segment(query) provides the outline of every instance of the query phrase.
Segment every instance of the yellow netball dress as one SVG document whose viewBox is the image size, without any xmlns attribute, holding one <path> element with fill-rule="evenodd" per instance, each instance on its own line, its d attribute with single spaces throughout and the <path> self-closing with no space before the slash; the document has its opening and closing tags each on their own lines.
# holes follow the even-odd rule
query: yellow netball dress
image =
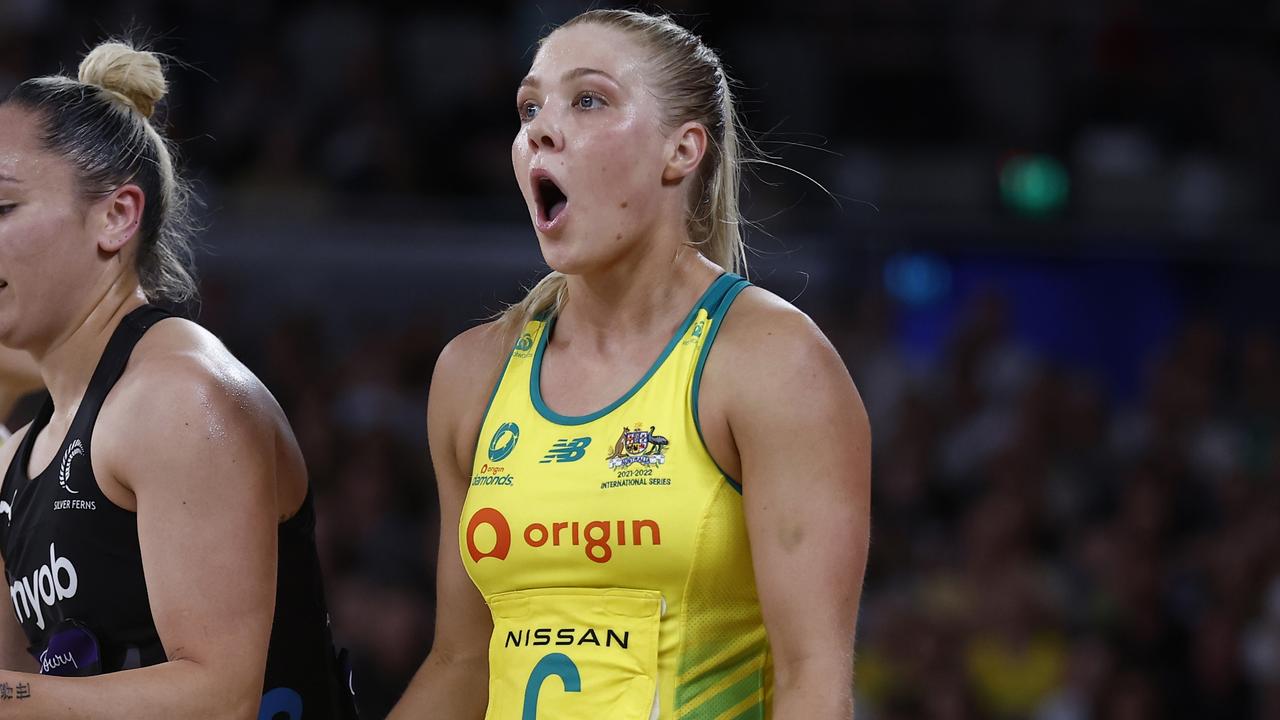
<svg viewBox="0 0 1280 720">
<path fill-rule="evenodd" d="M 770 717 L 772 665 L 755 586 L 739 485 L 718 468 L 702 442 L 696 412 L 699 381 L 706 356 L 728 308 L 748 281 L 725 273 L 710 286 L 648 373 L 623 397 L 597 413 L 577 418 L 556 414 L 541 401 L 540 364 L 555 320 L 529 322 L 512 352 L 484 419 L 459 528 L 461 559 L 489 606 L 495 628 L 489 644 L 489 704 L 486 720 L 539 720 L 762 719 Z"/>
</svg>

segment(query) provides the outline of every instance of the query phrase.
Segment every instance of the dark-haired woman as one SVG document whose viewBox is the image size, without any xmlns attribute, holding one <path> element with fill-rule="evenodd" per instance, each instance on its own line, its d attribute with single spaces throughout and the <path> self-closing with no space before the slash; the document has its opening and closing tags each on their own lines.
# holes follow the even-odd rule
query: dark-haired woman
<svg viewBox="0 0 1280 720">
<path fill-rule="evenodd" d="M 79 79 L 48 77 L 24 81 L 0 106 L 0 344 L 28 352 L 38 364 L 50 396 L 33 421 L 0 449 L 0 548 L 14 612 L 0 630 L 0 718 L 290 718 L 353 718 L 352 700 L 331 645 L 314 544 L 314 515 L 303 461 L 284 415 L 268 391 L 209 332 L 150 303 L 190 299 L 196 289 L 187 265 L 184 192 L 165 142 L 149 119 L 167 84 L 156 56 L 116 42 L 96 47 L 80 65 Z"/>
</svg>

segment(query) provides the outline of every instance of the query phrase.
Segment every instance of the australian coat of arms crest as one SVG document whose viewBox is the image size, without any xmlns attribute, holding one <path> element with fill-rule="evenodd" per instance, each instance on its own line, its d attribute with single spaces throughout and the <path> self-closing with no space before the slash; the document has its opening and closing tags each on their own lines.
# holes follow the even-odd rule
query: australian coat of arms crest
<svg viewBox="0 0 1280 720">
<path fill-rule="evenodd" d="M 634 429 L 625 426 L 608 459 L 610 469 L 622 469 L 634 464 L 649 466 L 663 464 L 665 460 L 665 453 L 669 444 L 668 439 L 654 432 L 656 427 L 652 426 L 647 430 L 643 430 L 638 426 Z"/>
</svg>

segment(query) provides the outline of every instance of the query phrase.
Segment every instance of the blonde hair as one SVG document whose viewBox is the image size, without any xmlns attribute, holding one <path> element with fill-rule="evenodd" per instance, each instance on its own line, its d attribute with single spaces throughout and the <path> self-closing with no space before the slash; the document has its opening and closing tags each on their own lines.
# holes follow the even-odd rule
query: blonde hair
<svg viewBox="0 0 1280 720">
<path fill-rule="evenodd" d="M 167 94 L 167 84 L 162 66 L 157 56 L 150 52 L 138 51 L 128 44 L 111 40 L 96 47 L 81 61 L 78 70 L 79 82 L 98 87 L 104 92 L 140 113 L 144 118 L 149 119 L 153 116 L 156 104 Z"/>
<path fill-rule="evenodd" d="M 746 248 L 742 233 L 743 222 L 739 205 L 741 145 L 730 80 L 717 54 L 703 43 L 700 38 L 665 15 L 657 16 L 629 10 L 589 10 L 569 20 L 561 28 L 584 24 L 596 24 L 627 32 L 652 54 L 650 84 L 663 109 L 663 123 L 670 129 L 691 121 L 700 123 L 707 129 L 710 140 L 690 197 L 686 223 L 692 247 L 726 270 L 743 275 L 747 273 Z M 565 275 L 553 270 L 533 286 L 522 300 L 506 309 L 499 318 L 505 332 L 514 336 L 530 320 L 542 314 L 557 315 L 567 300 L 567 284 Z"/>
<path fill-rule="evenodd" d="M 125 41 L 109 41 L 96 46 L 80 63 L 77 80 L 62 76 L 39 77 L 22 82 L 6 99 L 38 113 L 43 123 L 42 146 L 68 160 L 76 171 L 82 192 L 89 197 L 103 197 L 127 183 L 136 183 L 147 197 L 138 233 L 139 245 L 135 263 L 140 285 L 148 299 L 183 302 L 196 296 L 191 247 L 190 190 L 176 172 L 171 147 L 150 120 L 168 90 L 163 66 L 157 54 L 139 49 Z"/>
</svg>

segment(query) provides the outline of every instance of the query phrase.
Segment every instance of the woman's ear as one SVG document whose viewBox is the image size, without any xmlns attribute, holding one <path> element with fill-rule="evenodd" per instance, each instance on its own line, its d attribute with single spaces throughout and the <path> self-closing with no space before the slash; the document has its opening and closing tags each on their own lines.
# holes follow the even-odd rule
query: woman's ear
<svg viewBox="0 0 1280 720">
<path fill-rule="evenodd" d="M 140 226 L 145 206 L 145 194 L 136 184 L 126 184 L 94 204 L 89 221 L 91 230 L 95 233 L 100 250 L 110 253 L 120 252 L 135 236 Z"/>
<path fill-rule="evenodd" d="M 696 171 L 706 151 L 709 138 L 706 128 L 700 123 L 690 121 L 681 126 L 672 136 L 668 144 L 667 160 L 663 170 L 662 178 L 665 183 L 677 183 Z"/>
</svg>

